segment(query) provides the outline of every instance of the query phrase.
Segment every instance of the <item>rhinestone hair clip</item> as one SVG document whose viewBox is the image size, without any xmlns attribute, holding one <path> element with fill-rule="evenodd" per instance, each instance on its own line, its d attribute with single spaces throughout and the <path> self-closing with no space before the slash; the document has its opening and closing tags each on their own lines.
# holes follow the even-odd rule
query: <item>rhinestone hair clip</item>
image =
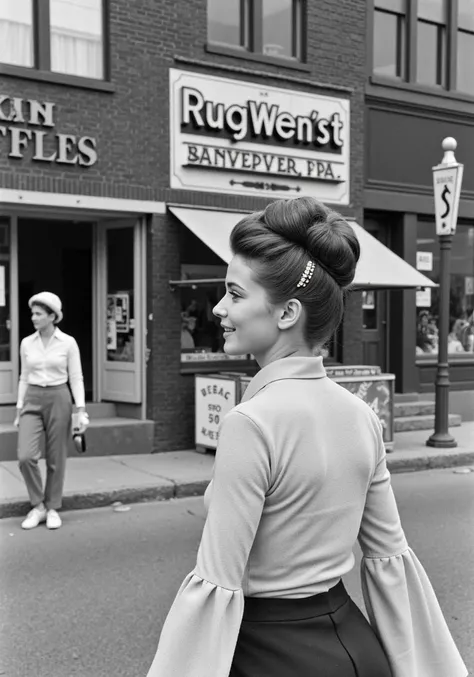
<svg viewBox="0 0 474 677">
<path fill-rule="evenodd" d="M 305 288 L 308 283 L 312 277 L 315 269 L 315 263 L 310 260 L 307 264 L 305 270 L 302 275 L 297 285 L 298 288 Z"/>
</svg>

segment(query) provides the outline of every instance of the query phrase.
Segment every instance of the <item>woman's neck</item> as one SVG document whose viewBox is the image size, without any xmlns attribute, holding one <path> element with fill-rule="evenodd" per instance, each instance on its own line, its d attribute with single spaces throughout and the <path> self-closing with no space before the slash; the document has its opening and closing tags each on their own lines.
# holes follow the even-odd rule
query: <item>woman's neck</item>
<svg viewBox="0 0 474 677">
<path fill-rule="evenodd" d="M 310 357 L 314 356 L 314 351 L 306 345 L 293 346 L 282 346 L 276 347 L 270 352 L 261 356 L 255 356 L 257 362 L 261 368 L 262 368 L 272 362 L 277 360 L 289 357 Z"/>
<path fill-rule="evenodd" d="M 39 331 L 40 335 L 43 339 L 47 339 L 51 338 L 55 330 L 55 326 L 53 325 L 49 325 L 49 326 Z"/>
</svg>

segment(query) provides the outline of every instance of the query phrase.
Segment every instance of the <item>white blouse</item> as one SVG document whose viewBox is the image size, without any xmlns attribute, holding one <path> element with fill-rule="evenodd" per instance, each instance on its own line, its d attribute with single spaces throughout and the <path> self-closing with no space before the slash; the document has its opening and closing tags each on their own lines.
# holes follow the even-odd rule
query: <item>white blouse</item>
<svg viewBox="0 0 474 677">
<path fill-rule="evenodd" d="M 227 415 L 222 426 L 212 482 L 205 495 L 209 509 L 194 570 L 185 579 L 168 614 L 148 677 L 228 677 L 243 614 L 245 596 L 301 598 L 323 592 L 334 586 L 354 566 L 353 546 L 358 538 L 364 556 L 361 565 L 362 587 L 369 618 L 383 645 L 395 677 L 466 677 L 467 671 L 452 638 L 427 575 L 407 543 L 400 522 L 386 464 L 381 425 L 369 406 L 327 377 L 320 357 L 295 357 L 276 361 L 263 368 L 250 382 L 242 402 Z"/>
<path fill-rule="evenodd" d="M 39 331 L 23 339 L 20 346 L 21 366 L 21 373 L 18 390 L 17 408 L 21 409 L 24 404 L 24 399 L 28 385 L 36 385 L 41 387 L 62 385 L 69 382 L 76 406 L 85 407 L 85 395 L 82 368 L 79 349 L 76 340 L 56 327 L 54 332 L 48 344 L 44 347 Z"/>
</svg>

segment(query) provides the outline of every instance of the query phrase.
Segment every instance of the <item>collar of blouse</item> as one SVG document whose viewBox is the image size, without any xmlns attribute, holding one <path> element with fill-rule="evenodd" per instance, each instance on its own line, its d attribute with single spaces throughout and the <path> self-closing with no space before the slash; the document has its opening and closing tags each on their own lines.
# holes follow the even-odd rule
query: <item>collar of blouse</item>
<svg viewBox="0 0 474 677">
<path fill-rule="evenodd" d="M 326 373 L 323 363 L 323 356 L 315 357 L 288 357 L 274 361 L 262 368 L 253 378 L 249 384 L 242 398 L 242 402 L 249 400 L 259 391 L 272 382 L 287 379 L 314 379 L 326 377 Z"/>
<path fill-rule="evenodd" d="M 52 335 L 51 336 L 51 340 L 53 337 L 59 340 L 64 340 L 64 333 L 57 327 L 55 327 L 55 328 Z M 35 340 L 37 340 L 41 338 L 41 336 L 39 330 L 35 332 L 33 336 Z"/>
</svg>

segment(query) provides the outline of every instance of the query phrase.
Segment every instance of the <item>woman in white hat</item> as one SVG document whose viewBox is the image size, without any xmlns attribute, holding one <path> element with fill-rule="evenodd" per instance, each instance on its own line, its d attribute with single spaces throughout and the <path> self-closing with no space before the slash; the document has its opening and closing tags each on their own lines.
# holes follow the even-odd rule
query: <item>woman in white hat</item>
<svg viewBox="0 0 474 677">
<path fill-rule="evenodd" d="M 83 431 L 89 422 L 85 407 L 85 394 L 79 348 L 75 339 L 63 332 L 56 326 L 63 318 L 61 299 L 51 292 L 40 292 L 29 299 L 35 333 L 23 339 L 20 349 L 21 367 L 15 425 L 19 427 L 18 448 L 19 467 L 24 478 L 32 507 L 22 525 L 23 529 L 32 529 L 45 521 L 48 529 L 58 529 L 62 523 L 57 511 L 61 507 L 68 445 L 71 434 L 72 403 L 69 384 L 77 407 L 79 432 Z M 45 430 L 45 453 L 47 472 L 46 485 L 44 491 L 38 464 L 40 456 L 40 437 Z"/>
</svg>

